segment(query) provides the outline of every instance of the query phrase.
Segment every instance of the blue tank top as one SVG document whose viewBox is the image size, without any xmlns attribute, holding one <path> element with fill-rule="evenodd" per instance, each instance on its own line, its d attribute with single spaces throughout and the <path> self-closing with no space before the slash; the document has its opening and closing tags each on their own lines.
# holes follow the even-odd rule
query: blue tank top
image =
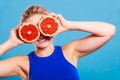
<svg viewBox="0 0 120 80">
<path fill-rule="evenodd" d="M 30 64 L 29 80 L 79 80 L 79 76 L 77 70 L 77 68 L 75 67 L 70 63 L 66 60 L 63 54 L 62 49 L 60 46 L 55 46 L 55 48 L 53 52 L 50 56 L 44 57 L 38 57 L 34 52 L 34 51 L 32 52 L 28 55 Z"/>
</svg>

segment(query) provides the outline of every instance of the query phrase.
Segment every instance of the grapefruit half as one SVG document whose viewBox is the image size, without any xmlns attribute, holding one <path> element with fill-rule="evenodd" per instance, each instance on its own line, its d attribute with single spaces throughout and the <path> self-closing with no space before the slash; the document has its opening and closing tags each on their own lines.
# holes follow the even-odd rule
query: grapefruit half
<svg viewBox="0 0 120 80">
<path fill-rule="evenodd" d="M 39 28 L 41 33 L 45 36 L 52 36 L 56 34 L 59 28 L 59 23 L 58 22 L 54 17 L 50 16 L 44 16 L 40 19 L 39 24 Z"/>
<path fill-rule="evenodd" d="M 23 25 L 22 23 L 22 27 L 21 25 L 18 31 L 19 35 L 19 36 L 21 40 L 27 43 L 31 43 L 35 41 L 39 38 L 40 34 L 38 27 L 36 25 L 29 23 L 24 23 Z"/>
</svg>

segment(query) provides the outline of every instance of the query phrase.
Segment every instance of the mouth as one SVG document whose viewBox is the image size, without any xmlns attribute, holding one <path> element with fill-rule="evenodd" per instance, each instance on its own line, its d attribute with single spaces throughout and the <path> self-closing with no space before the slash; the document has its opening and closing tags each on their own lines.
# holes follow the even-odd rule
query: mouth
<svg viewBox="0 0 120 80">
<path fill-rule="evenodd" d="M 47 41 L 47 39 L 41 38 L 43 39 L 38 39 L 37 41 L 41 43 Z"/>
<path fill-rule="evenodd" d="M 52 38 L 46 36 L 42 36 L 36 41 L 41 43 L 43 42 L 48 41 Z"/>
</svg>

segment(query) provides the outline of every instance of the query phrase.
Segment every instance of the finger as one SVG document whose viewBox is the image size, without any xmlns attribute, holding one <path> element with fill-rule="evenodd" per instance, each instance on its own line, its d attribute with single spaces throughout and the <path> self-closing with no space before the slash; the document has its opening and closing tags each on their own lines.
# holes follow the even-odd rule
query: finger
<svg viewBox="0 0 120 80">
<path fill-rule="evenodd" d="M 20 28 L 20 24 L 18 25 L 14 28 L 12 29 L 15 31 L 19 29 Z"/>
<path fill-rule="evenodd" d="M 64 20 L 62 15 L 61 14 L 57 14 L 56 18 L 57 16 L 57 19 Z"/>
<path fill-rule="evenodd" d="M 16 30 L 16 28 L 12 28 L 14 29 L 11 29 L 11 32 Z"/>
<path fill-rule="evenodd" d="M 14 31 L 15 33 L 17 29 L 18 30 L 20 26 L 18 24 L 15 28 L 11 29 L 11 33 L 12 32 Z"/>
<path fill-rule="evenodd" d="M 18 28 L 20 27 L 20 24 L 19 24 L 15 27 Z"/>
<path fill-rule="evenodd" d="M 57 14 L 56 17 L 57 20 L 61 22 L 59 23 L 63 23 L 60 21 L 63 21 L 64 20 L 61 14 Z"/>
</svg>

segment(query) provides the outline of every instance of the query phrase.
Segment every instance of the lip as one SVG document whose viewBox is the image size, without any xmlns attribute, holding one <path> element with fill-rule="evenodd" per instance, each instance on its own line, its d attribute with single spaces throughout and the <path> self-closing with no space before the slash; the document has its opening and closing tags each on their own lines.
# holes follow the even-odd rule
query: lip
<svg viewBox="0 0 120 80">
<path fill-rule="evenodd" d="M 43 42 L 48 41 L 44 38 L 36 40 L 39 42 Z"/>
</svg>

